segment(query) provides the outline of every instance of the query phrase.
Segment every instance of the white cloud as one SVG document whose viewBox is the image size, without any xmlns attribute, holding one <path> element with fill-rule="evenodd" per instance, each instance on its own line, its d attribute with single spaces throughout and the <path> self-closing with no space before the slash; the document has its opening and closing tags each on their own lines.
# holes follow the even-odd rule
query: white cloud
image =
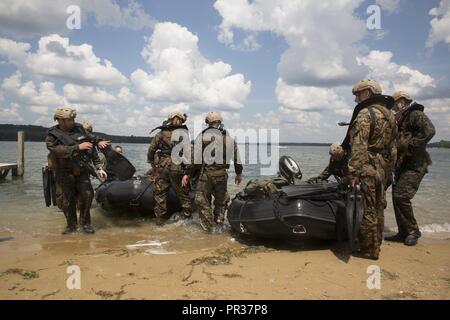
<svg viewBox="0 0 450 320">
<path fill-rule="evenodd" d="M 151 16 L 146 13 L 142 5 L 133 0 L 126 1 L 126 6 L 120 6 L 116 0 L 60 0 L 56 1 L 42 0 L 2 0 L 0 3 L 0 33 L 21 37 L 25 36 L 40 35 L 46 35 L 52 33 L 66 34 L 70 31 L 66 26 L 66 21 L 70 15 L 65 11 L 71 5 L 79 5 L 83 16 L 81 28 L 88 23 L 87 15 L 93 16 L 98 26 L 113 27 L 122 27 L 136 30 L 148 27 L 152 27 L 155 21 Z"/>
<path fill-rule="evenodd" d="M 251 85 L 250 80 L 246 82 L 242 74 L 231 74 L 232 69 L 230 65 L 221 61 L 211 62 L 202 55 L 198 48 L 198 37 L 185 28 L 177 24 L 168 22 L 156 24 L 152 36 L 147 40 L 147 44 L 142 51 L 142 55 L 154 72 L 148 73 L 140 68 L 131 74 L 131 79 L 137 91 L 149 101 L 157 101 L 171 103 L 185 103 L 197 107 L 236 109 L 242 108 L 245 100 L 250 92 Z"/>
<path fill-rule="evenodd" d="M 450 45 L 450 0 L 441 0 L 439 7 L 432 8 L 429 13 L 433 18 L 430 23 L 431 27 L 428 38 L 426 43 L 427 47 L 432 47 L 438 43 L 443 42 Z"/>
<path fill-rule="evenodd" d="M 0 123 L 15 122 L 19 122 L 23 121 L 23 119 L 19 112 L 19 108 L 18 104 L 12 103 L 9 108 L 6 108 L 0 107 Z"/>
<path fill-rule="evenodd" d="M 307 86 L 291 86 L 285 83 L 280 77 L 277 82 L 276 92 L 277 100 L 281 107 L 300 111 L 313 112 L 334 111 L 344 109 L 350 109 L 349 107 L 338 94 L 334 88 L 326 88 Z"/>
<path fill-rule="evenodd" d="M 363 0 L 331 1 L 295 0 L 257 0 L 250 2 L 246 0 L 216 0 L 214 6 L 223 19 L 219 29 L 218 40 L 230 46 L 234 46 L 234 29 L 239 29 L 252 34 L 259 32 L 268 31 L 284 37 L 288 45 L 288 49 L 282 54 L 278 67 L 279 75 L 289 84 L 316 86 L 328 86 L 355 83 L 365 72 L 364 68 L 358 65 L 355 58 L 358 52 L 358 42 L 363 39 L 366 32 L 365 22 L 355 17 L 353 13 Z"/>
<path fill-rule="evenodd" d="M 366 66 L 370 69 L 368 77 L 376 80 L 381 84 L 383 91 L 387 94 L 391 94 L 395 91 L 401 90 L 409 92 L 413 96 L 420 97 L 425 91 L 436 87 L 436 81 L 429 75 L 423 73 L 408 66 L 398 64 L 392 61 L 393 53 L 389 51 L 379 51 L 375 50 L 370 52 L 367 56 L 358 58 L 358 62 Z"/>
<path fill-rule="evenodd" d="M 41 82 L 38 89 L 33 81 L 22 82 L 22 75 L 20 71 L 16 71 L 13 75 L 4 79 L 2 84 L 2 88 L 6 94 L 12 98 L 14 102 L 27 105 L 42 106 L 52 106 L 54 107 L 63 104 L 63 99 L 56 91 L 54 83 L 46 81 L 45 82 Z"/>
<path fill-rule="evenodd" d="M 389 13 L 395 13 L 399 12 L 400 6 L 400 0 L 376 0 L 376 4 L 379 5 L 385 10 Z"/>
<path fill-rule="evenodd" d="M 126 7 L 121 7 L 116 1 L 106 0 L 87 0 L 82 2 L 83 9 L 92 10 L 94 13 L 96 18 L 97 24 L 101 26 L 122 27 L 138 30 L 148 27 L 153 27 L 156 21 L 149 15 L 145 11 L 141 4 L 133 0 L 129 0 Z"/>
<path fill-rule="evenodd" d="M 69 39 L 55 34 L 43 37 L 39 41 L 36 53 L 29 52 L 31 46 L 27 43 L 20 43 L 6 39 L 0 38 L 0 54 L 6 55 L 9 62 L 14 64 L 20 69 L 33 74 L 63 79 L 74 83 L 90 85 L 121 85 L 127 83 L 127 79 L 106 59 L 102 60 L 96 56 L 91 45 L 86 44 L 78 45 L 69 45 Z"/>
<path fill-rule="evenodd" d="M 87 103 L 102 104 L 114 104 L 117 102 L 116 97 L 109 93 L 97 87 L 86 86 L 82 86 L 71 84 L 66 84 L 64 87 L 64 95 L 68 102 L 71 103 L 83 104 Z"/>
</svg>

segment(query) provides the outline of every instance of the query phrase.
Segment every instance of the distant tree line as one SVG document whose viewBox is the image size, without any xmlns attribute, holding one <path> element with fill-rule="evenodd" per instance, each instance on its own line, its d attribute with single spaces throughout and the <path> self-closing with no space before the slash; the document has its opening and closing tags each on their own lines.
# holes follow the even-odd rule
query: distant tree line
<svg viewBox="0 0 450 320">
<path fill-rule="evenodd" d="M 42 126 L 28 125 L 20 125 L 4 124 L 0 124 L 0 141 L 17 141 L 17 131 L 24 131 L 26 141 L 30 141 L 43 142 L 46 136 L 48 128 Z M 114 143 L 150 143 L 150 137 L 134 136 L 133 135 L 129 136 L 110 135 L 103 133 L 99 132 L 93 133 L 104 139 L 109 140 Z"/>
<path fill-rule="evenodd" d="M 450 141 L 441 140 L 438 142 L 428 144 L 428 147 L 435 148 L 450 148 Z"/>
<path fill-rule="evenodd" d="M 44 126 L 28 125 L 0 124 L 0 141 L 17 141 L 17 131 L 24 131 L 26 141 L 31 141 L 44 142 L 48 128 L 42 127 Z M 150 143 L 151 137 L 135 136 L 128 136 L 110 135 L 96 131 L 95 134 L 104 139 L 109 140 L 114 143 L 143 143 L 145 144 Z M 331 143 L 280 143 L 281 146 L 329 146 Z M 450 148 L 450 141 L 442 140 L 438 142 L 428 144 L 428 147 L 446 148 Z"/>
</svg>

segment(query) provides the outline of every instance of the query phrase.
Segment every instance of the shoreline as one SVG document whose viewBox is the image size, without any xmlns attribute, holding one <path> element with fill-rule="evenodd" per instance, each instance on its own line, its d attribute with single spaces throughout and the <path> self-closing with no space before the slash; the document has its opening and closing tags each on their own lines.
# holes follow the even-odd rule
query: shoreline
<svg viewBox="0 0 450 320">
<path fill-rule="evenodd" d="M 175 253 L 161 251 L 157 254 L 144 253 L 151 245 L 126 246 L 126 241 L 111 238 L 101 230 L 92 236 L 77 234 L 65 237 L 57 235 L 0 241 L 0 299 L 248 299 L 252 300 L 271 299 L 450 299 L 450 233 L 424 235 L 416 247 L 408 247 L 398 243 L 383 242 L 381 255 L 377 262 L 348 256 L 346 245 L 333 242 L 306 242 L 293 244 L 289 242 L 228 240 L 217 238 L 205 240 L 205 248 L 182 251 Z M 65 284 L 69 276 L 67 268 L 73 265 L 79 266 L 81 273 L 81 289 L 69 290 Z M 381 289 L 368 289 L 366 283 L 368 277 L 367 268 L 372 265 L 379 266 L 381 273 Z"/>
</svg>

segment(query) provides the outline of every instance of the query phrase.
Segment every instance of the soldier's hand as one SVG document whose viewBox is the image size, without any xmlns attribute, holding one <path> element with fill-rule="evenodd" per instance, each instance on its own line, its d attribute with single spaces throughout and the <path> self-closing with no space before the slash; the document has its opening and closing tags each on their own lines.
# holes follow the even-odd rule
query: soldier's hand
<svg viewBox="0 0 450 320">
<path fill-rule="evenodd" d="M 93 146 L 92 143 L 88 142 L 84 142 L 80 144 L 79 143 L 78 148 L 80 150 L 91 150 Z"/>
<path fill-rule="evenodd" d="M 237 175 L 235 178 L 235 183 L 236 185 L 240 185 L 242 181 L 242 177 L 241 175 Z"/>
<path fill-rule="evenodd" d="M 98 176 L 102 179 L 106 179 L 107 177 L 107 173 L 102 169 L 101 169 L 97 171 Z"/>
<path fill-rule="evenodd" d="M 106 140 L 102 140 L 98 142 L 98 147 L 101 149 L 103 149 L 107 147 L 110 143 L 111 142 Z"/>
<path fill-rule="evenodd" d="M 181 183 L 183 187 L 186 187 L 188 185 L 189 181 L 189 177 L 188 175 L 184 175 L 182 179 L 182 182 Z"/>
</svg>

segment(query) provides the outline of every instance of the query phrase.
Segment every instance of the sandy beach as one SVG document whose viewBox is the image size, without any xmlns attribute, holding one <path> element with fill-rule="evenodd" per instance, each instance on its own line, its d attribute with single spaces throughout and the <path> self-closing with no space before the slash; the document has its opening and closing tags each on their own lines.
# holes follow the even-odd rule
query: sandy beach
<svg viewBox="0 0 450 320">
<path fill-rule="evenodd" d="M 0 299 L 236 299 L 450 299 L 450 237 L 446 234 L 423 237 L 417 247 L 407 247 L 402 244 L 383 242 L 380 261 L 372 261 L 348 256 L 345 244 L 332 243 L 298 243 L 258 241 L 254 243 L 241 239 L 232 238 L 221 244 L 213 236 L 203 249 L 175 253 L 159 251 L 166 254 L 150 254 L 145 251 L 162 245 L 157 243 L 143 243 L 127 247 L 121 240 L 107 237 L 100 231 L 92 236 L 77 234 L 64 237 L 57 235 L 47 237 L 23 239 L 3 239 L 0 243 Z M 81 288 L 69 290 L 66 284 L 68 267 L 74 265 L 79 266 L 81 273 Z M 371 264 L 378 266 L 381 272 L 380 289 L 367 289 L 368 268 Z"/>
</svg>

